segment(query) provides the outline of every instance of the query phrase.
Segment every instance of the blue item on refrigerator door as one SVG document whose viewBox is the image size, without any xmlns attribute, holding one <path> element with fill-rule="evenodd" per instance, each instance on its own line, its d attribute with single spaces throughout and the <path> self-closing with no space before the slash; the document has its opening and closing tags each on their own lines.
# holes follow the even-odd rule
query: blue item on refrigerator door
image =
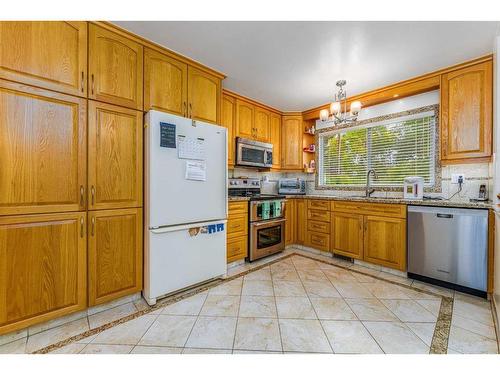
<svg viewBox="0 0 500 375">
<path fill-rule="evenodd" d="M 214 224 L 212 224 L 208 226 L 208 231 L 209 235 L 211 233 L 215 233 L 216 231 L 216 225 Z"/>
<path fill-rule="evenodd" d="M 217 232 L 224 231 L 224 223 L 218 223 L 217 226 Z"/>
</svg>

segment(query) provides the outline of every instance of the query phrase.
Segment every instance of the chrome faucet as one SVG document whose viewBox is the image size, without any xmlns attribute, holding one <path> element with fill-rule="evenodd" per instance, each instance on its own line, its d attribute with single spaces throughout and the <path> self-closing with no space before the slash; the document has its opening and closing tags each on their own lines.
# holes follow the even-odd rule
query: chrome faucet
<svg viewBox="0 0 500 375">
<path fill-rule="evenodd" d="M 378 177 L 376 172 L 374 169 L 370 169 L 367 173 L 366 184 L 366 191 L 365 195 L 368 199 L 372 193 L 376 191 L 375 190 L 374 188 L 370 188 L 370 174 L 373 173 L 373 177 L 376 179 L 378 179 Z"/>
</svg>

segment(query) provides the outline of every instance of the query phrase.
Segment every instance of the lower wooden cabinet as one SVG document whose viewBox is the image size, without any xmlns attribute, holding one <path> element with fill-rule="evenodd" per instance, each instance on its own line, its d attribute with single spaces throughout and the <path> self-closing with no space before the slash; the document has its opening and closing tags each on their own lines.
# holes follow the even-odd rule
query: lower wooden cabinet
<svg viewBox="0 0 500 375">
<path fill-rule="evenodd" d="M 332 252 L 345 256 L 357 259 L 363 259 L 363 216 L 358 214 L 352 214 L 336 212 L 331 214 Z"/>
<path fill-rule="evenodd" d="M 307 201 L 303 199 L 299 199 L 295 201 L 296 211 L 296 243 L 301 245 L 305 244 L 306 240 L 306 236 L 308 228 L 307 215 Z"/>
<path fill-rule="evenodd" d="M 294 244 L 296 241 L 296 229 L 297 215 L 296 206 L 295 203 L 297 202 L 291 199 L 287 199 L 285 203 L 285 220 L 286 218 L 285 227 L 285 245 Z"/>
<path fill-rule="evenodd" d="M 88 274 L 89 288 L 89 305 L 91 306 L 103 303 L 132 293 L 139 292 L 142 288 L 142 208 L 132 208 L 130 209 L 104 210 L 89 212 L 88 217 L 88 240 L 89 270 Z"/>
<path fill-rule="evenodd" d="M 72 313 L 84 309 L 87 305 L 86 296 L 87 286 L 86 271 L 87 267 L 86 230 L 86 212 L 12 216 L 0 217 L 0 334 L 19 329 L 44 321 Z"/>
<path fill-rule="evenodd" d="M 305 245 L 309 247 L 312 247 L 319 250 L 327 252 L 330 250 L 330 235 L 328 234 L 316 232 L 308 231 L 306 235 L 306 238 Z"/>
<path fill-rule="evenodd" d="M 365 216 L 364 221 L 364 260 L 384 266 L 398 269 L 402 271 L 406 270 L 406 219 L 374 216 Z"/>
<path fill-rule="evenodd" d="M 227 236 L 227 264 L 238 260 L 245 259 L 248 255 L 248 201 L 237 201 L 235 202 L 229 202 L 228 209 Z"/>
</svg>

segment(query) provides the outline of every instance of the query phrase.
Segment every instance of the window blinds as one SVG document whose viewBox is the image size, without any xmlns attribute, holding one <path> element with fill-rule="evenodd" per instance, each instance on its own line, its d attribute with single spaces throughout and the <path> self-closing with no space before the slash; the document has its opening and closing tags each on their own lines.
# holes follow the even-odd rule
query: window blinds
<svg viewBox="0 0 500 375">
<path fill-rule="evenodd" d="M 425 186 L 433 186 L 435 182 L 435 136 L 436 132 L 435 125 L 436 117 L 433 111 L 408 116 L 395 118 L 388 120 L 323 133 L 319 134 L 319 186 L 362 186 L 366 184 L 366 174 L 369 169 L 374 169 L 377 173 L 379 179 L 373 180 L 372 185 L 377 186 L 399 187 L 403 185 L 404 176 L 423 176 Z"/>
</svg>

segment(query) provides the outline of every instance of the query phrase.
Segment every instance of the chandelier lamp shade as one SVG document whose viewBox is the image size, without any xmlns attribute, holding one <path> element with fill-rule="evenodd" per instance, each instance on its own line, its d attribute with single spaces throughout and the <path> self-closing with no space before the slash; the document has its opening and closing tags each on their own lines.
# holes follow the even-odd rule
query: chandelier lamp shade
<svg viewBox="0 0 500 375">
<path fill-rule="evenodd" d="M 335 99 L 330 105 L 330 109 L 322 109 L 320 112 L 320 121 L 333 121 L 335 125 L 339 125 L 344 124 L 355 122 L 361 110 L 362 105 L 360 101 L 355 101 L 351 102 L 350 107 L 348 112 L 347 107 L 347 91 L 343 88 L 346 84 L 346 80 L 340 80 L 336 82 L 336 86 L 339 87 L 338 91 L 335 95 Z"/>
</svg>

